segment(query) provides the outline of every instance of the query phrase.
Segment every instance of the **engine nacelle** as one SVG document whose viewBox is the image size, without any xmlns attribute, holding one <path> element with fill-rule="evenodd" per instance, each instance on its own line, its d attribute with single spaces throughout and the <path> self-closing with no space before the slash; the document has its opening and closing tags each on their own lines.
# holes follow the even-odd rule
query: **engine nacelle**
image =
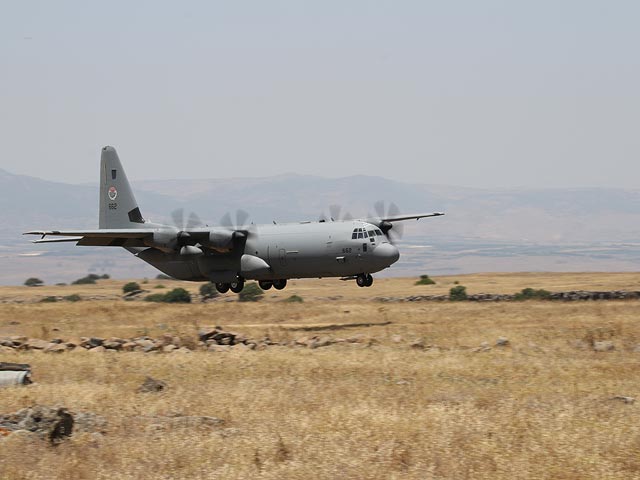
<svg viewBox="0 0 640 480">
<path fill-rule="evenodd" d="M 213 230 L 209 233 L 209 237 L 206 242 L 206 246 L 213 249 L 218 250 L 225 251 L 230 249 L 233 247 L 234 235 L 234 231 L 223 229 L 218 230 Z"/>
<path fill-rule="evenodd" d="M 177 246 L 177 233 L 168 231 L 154 231 L 151 236 L 145 239 L 145 244 L 150 247 L 155 248 L 162 251 L 166 253 L 174 252 Z"/>
</svg>

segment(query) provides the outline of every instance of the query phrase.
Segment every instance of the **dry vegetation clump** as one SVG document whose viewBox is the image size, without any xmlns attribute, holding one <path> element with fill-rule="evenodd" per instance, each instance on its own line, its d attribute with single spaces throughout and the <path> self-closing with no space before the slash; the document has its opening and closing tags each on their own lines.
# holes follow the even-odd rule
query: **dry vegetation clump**
<svg viewBox="0 0 640 480">
<path fill-rule="evenodd" d="M 382 305 L 347 296 L 337 300 L 315 299 L 305 287 L 282 294 L 279 300 L 296 293 L 305 299 L 303 305 L 265 299 L 258 303 L 218 302 L 170 305 L 112 300 L 43 304 L 5 304 L 0 307 L 0 333 L 35 336 L 132 336 L 145 329 L 149 335 L 175 334 L 193 335 L 204 325 L 220 324 L 253 338 L 268 335 L 276 341 L 291 341 L 303 335 L 312 337 L 314 327 L 333 327 L 318 334 L 336 336 L 363 335 L 372 341 L 353 344 L 341 343 L 315 349 L 276 345 L 260 351 L 194 352 L 179 355 L 129 352 L 107 354 L 19 352 L 3 355 L 4 361 L 32 364 L 34 386 L 4 388 L 0 397 L 0 413 L 10 413 L 31 405 L 65 406 L 70 412 L 92 412 L 108 422 L 103 433 L 78 432 L 55 447 L 29 435 L 0 436 L 0 478 L 23 479 L 165 478 L 464 479 L 525 479 L 538 478 L 623 479 L 640 478 L 640 402 L 615 400 L 615 396 L 638 397 L 640 327 L 637 302 L 556 303 L 534 300 L 524 303 L 481 304 L 468 302 Z M 153 394 L 139 390 L 147 375 L 167 385 Z M 613 350 L 598 352 L 592 347 L 599 341 L 613 342 Z M 438 278 L 438 287 L 451 288 L 452 283 Z M 552 291 L 543 281 L 535 285 Z M 497 346 L 499 336 L 509 339 Z M 195 418 L 215 419 L 198 423 Z"/>
</svg>

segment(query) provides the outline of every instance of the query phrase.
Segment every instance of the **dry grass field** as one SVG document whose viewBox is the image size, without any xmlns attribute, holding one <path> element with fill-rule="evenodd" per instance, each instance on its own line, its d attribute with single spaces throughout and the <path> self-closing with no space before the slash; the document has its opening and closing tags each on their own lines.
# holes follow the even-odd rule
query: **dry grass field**
<svg viewBox="0 0 640 480">
<path fill-rule="evenodd" d="M 157 336 L 167 333 L 193 337 L 204 326 L 219 325 L 257 339 L 266 335 L 279 343 L 315 334 L 298 328 L 338 325 L 346 328 L 317 333 L 334 337 L 365 336 L 367 342 L 338 344 L 315 349 L 274 345 L 263 350 L 174 354 L 127 352 L 104 354 L 77 352 L 58 354 L 23 352 L 0 355 L 0 361 L 31 363 L 35 385 L 0 389 L 0 415 L 35 404 L 66 407 L 72 412 L 94 412 L 108 422 L 103 434 L 78 433 L 56 446 L 23 434 L 0 437 L 0 479 L 138 479 L 212 478 L 242 479 L 640 479 L 640 401 L 628 404 L 612 397 L 640 395 L 640 325 L 638 301 L 558 302 L 535 301 L 492 303 L 458 302 L 379 303 L 374 297 L 447 293 L 456 280 L 472 293 L 512 293 L 528 287 L 552 290 L 640 290 L 640 274 L 483 274 L 436 278 L 437 286 L 414 286 L 415 279 L 383 279 L 366 290 L 338 280 L 294 281 L 284 292 L 269 291 L 259 303 L 237 303 L 233 294 L 213 302 L 175 305 L 123 301 L 120 297 L 123 281 L 100 281 L 96 286 L 0 287 L 0 335 L 25 335 L 44 339 L 86 336 Z M 208 427 L 161 422 L 177 415 L 212 416 L 224 420 L 224 425 Z M 137 389 L 147 375 L 167 382 L 167 389 L 158 393 L 139 393 Z M 77 302 L 38 303 L 39 297 L 78 293 L 84 300 Z M 185 286 L 195 293 L 200 285 L 153 280 L 143 286 L 155 294 L 155 285 Z M 596 353 L 589 345 L 594 340 L 612 340 L 615 350 Z M 294 293 L 304 298 L 303 304 L 281 302 Z M 431 348 L 413 349 L 409 343 L 418 338 Z M 347 324 L 368 323 L 388 325 L 350 328 Z M 498 337 L 509 338 L 509 346 L 494 346 Z M 477 349 L 485 341 L 493 348 Z"/>
</svg>

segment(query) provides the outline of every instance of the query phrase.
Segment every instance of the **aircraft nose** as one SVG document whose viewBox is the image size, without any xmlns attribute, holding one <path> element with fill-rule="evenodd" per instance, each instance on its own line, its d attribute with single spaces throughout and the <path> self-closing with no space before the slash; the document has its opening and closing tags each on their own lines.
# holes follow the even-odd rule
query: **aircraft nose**
<svg viewBox="0 0 640 480">
<path fill-rule="evenodd" d="M 399 252 L 397 248 L 393 245 L 389 243 L 384 243 L 377 246 L 374 251 L 374 256 L 379 259 L 384 261 L 389 264 L 395 263 L 399 258 Z"/>
</svg>

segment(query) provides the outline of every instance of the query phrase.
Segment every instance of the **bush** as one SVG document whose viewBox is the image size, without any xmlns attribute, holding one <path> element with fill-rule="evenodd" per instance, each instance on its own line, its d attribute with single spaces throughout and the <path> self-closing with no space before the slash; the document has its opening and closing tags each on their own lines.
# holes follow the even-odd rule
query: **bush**
<svg viewBox="0 0 640 480">
<path fill-rule="evenodd" d="M 191 296 L 188 291 L 182 288 L 176 288 L 166 293 L 157 293 L 146 296 L 144 300 L 151 302 L 176 303 L 191 303 Z"/>
<path fill-rule="evenodd" d="M 209 282 L 201 285 L 199 290 L 200 294 L 201 295 L 203 300 L 209 299 L 217 297 L 219 293 L 216 288 L 214 283 Z"/>
<path fill-rule="evenodd" d="M 462 286 L 463 285 L 459 285 L 451 288 L 449 294 L 449 300 L 452 301 L 462 301 L 467 300 L 468 297 L 466 291 L 466 287 Z"/>
<path fill-rule="evenodd" d="M 58 301 L 58 298 L 54 296 L 49 296 L 42 298 L 40 301 L 40 303 L 53 303 Z"/>
<path fill-rule="evenodd" d="M 191 296 L 188 291 L 182 288 L 176 288 L 164 294 L 164 302 L 169 303 L 191 303 Z"/>
<path fill-rule="evenodd" d="M 127 282 L 123 287 L 123 293 L 127 294 L 127 293 L 139 291 L 141 290 L 140 285 L 136 282 Z"/>
<path fill-rule="evenodd" d="M 78 279 L 72 282 L 73 283 L 70 284 L 75 285 L 96 284 L 96 279 L 97 281 L 100 277 L 94 274 L 90 274 L 86 276 Z"/>
<path fill-rule="evenodd" d="M 110 275 L 106 274 L 102 274 L 104 275 L 100 276 L 100 279 L 110 279 Z"/>
<path fill-rule="evenodd" d="M 263 290 L 259 287 L 257 283 L 254 282 L 249 284 L 245 285 L 244 289 L 238 294 L 238 300 L 242 302 L 258 301 L 264 296 Z"/>
<path fill-rule="evenodd" d="M 70 294 L 72 295 L 65 296 L 64 295 L 63 300 L 71 302 L 76 302 L 81 300 L 82 299 L 80 295 L 76 294 Z"/>
<path fill-rule="evenodd" d="M 515 300 L 543 299 L 549 299 L 552 293 L 546 290 L 542 289 L 525 288 L 521 292 L 517 293 L 514 297 Z"/>
<path fill-rule="evenodd" d="M 427 275 L 421 275 L 419 280 L 414 284 L 417 285 L 432 285 L 437 283 Z"/>
<path fill-rule="evenodd" d="M 156 289 L 162 289 L 167 288 L 164 285 L 160 284 L 156 285 L 153 287 Z"/>
<path fill-rule="evenodd" d="M 152 294 L 145 297 L 144 300 L 150 302 L 164 302 L 165 300 L 165 294 L 159 293 L 155 293 L 157 294 Z"/>
<path fill-rule="evenodd" d="M 304 302 L 303 298 L 295 294 L 283 300 L 284 302 L 291 303 L 302 303 Z"/>
<path fill-rule="evenodd" d="M 24 283 L 25 286 L 29 286 L 32 287 L 37 286 L 41 286 L 45 283 L 42 280 L 36 277 L 29 277 Z"/>
</svg>

